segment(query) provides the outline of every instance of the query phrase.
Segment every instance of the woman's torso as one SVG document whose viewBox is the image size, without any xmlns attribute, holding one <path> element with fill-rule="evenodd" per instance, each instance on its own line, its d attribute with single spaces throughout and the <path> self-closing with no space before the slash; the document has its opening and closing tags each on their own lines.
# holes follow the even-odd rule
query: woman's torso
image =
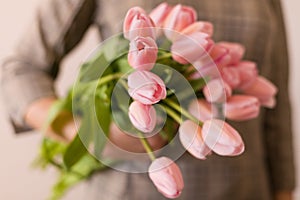
<svg viewBox="0 0 300 200">
<path fill-rule="evenodd" d="M 183 171 L 183 176 L 185 180 L 185 188 L 180 199 L 231 200 L 266 200 L 270 199 L 270 190 L 269 181 L 265 158 L 264 141 L 264 136 L 262 130 L 262 117 L 246 122 L 234 123 L 234 127 L 238 129 L 244 139 L 246 147 L 246 152 L 241 156 L 233 158 L 221 157 L 214 155 L 204 161 L 197 160 L 185 153 L 177 162 Z M 214 26 L 214 37 L 215 41 L 229 41 L 242 43 L 246 48 L 245 58 L 257 62 L 261 73 L 268 77 L 270 72 L 270 58 L 274 24 L 272 7 L 269 0 L 249 0 L 245 1 L 239 0 L 187 0 L 185 1 L 166 1 L 172 4 L 179 3 L 192 6 L 198 11 L 198 20 L 203 20 L 212 22 Z M 109 170 L 93 177 L 90 183 L 92 193 L 90 193 L 91 199 L 103 199 L 107 200 L 122 199 L 126 199 L 130 200 L 139 199 L 152 200 L 163 199 L 162 195 L 158 193 L 147 176 L 147 174 L 127 174 L 113 170 Z M 104 0 L 99 2 L 97 14 L 95 18 L 95 23 L 99 26 L 102 38 L 105 39 L 122 30 L 122 21 L 128 9 L 133 6 L 140 6 L 149 11 L 162 1 L 156 0 L 149 1 L 141 0 L 136 1 L 126 0 Z"/>
</svg>

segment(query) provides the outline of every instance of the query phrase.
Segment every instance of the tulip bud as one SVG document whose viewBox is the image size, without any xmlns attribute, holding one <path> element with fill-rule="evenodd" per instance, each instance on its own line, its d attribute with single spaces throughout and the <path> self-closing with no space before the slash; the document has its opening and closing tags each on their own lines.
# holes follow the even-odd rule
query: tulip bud
<svg viewBox="0 0 300 200">
<path fill-rule="evenodd" d="M 236 65 L 236 67 L 238 70 L 239 71 L 240 83 L 238 87 L 239 89 L 243 90 L 247 88 L 253 84 L 255 82 L 258 72 L 257 68 L 256 63 L 249 61 L 242 61 Z"/>
<path fill-rule="evenodd" d="M 221 103 L 225 102 L 227 98 L 231 96 L 232 92 L 232 90 L 229 85 L 225 82 L 219 79 L 215 79 L 210 81 L 209 81 L 203 90 L 204 95 L 207 101 L 213 103 Z"/>
<path fill-rule="evenodd" d="M 245 89 L 243 92 L 245 94 L 257 97 L 262 105 L 269 108 L 273 108 L 275 105 L 276 104 L 275 97 L 277 90 L 276 86 L 262 76 L 258 76 L 253 84 Z"/>
<path fill-rule="evenodd" d="M 129 87 L 128 91 L 131 97 L 135 100 L 140 102 L 144 104 L 154 104 L 158 102 L 162 99 L 166 98 L 166 88 L 164 83 L 159 76 L 158 76 L 152 72 L 139 70 L 134 72 L 128 76 L 128 87 Z"/>
<path fill-rule="evenodd" d="M 238 87 L 241 81 L 240 78 L 240 74 L 238 69 L 235 67 L 223 67 L 222 70 L 221 75 L 222 73 L 222 78 L 230 87 L 234 89 L 237 88 L 237 85 Z"/>
<path fill-rule="evenodd" d="M 224 109 L 224 116 L 230 120 L 241 121 L 252 119 L 257 117 L 259 113 L 260 108 L 260 104 L 257 98 L 252 96 L 240 95 L 234 95 L 229 98 L 225 104 Z"/>
<path fill-rule="evenodd" d="M 229 50 L 223 46 L 218 43 L 216 43 L 213 47 L 209 53 L 209 54 L 211 58 L 217 66 L 222 67 L 223 67 L 229 64 L 231 60 L 231 57 L 229 53 Z"/>
<path fill-rule="evenodd" d="M 131 122 L 134 126 L 136 128 L 141 131 L 145 133 L 149 133 L 153 131 L 155 127 L 156 123 L 156 112 L 153 106 L 151 105 L 145 105 L 137 101 L 133 101 L 135 102 L 132 102 L 129 108 L 129 117 Z"/>
<path fill-rule="evenodd" d="M 163 24 L 165 20 L 172 8 L 172 7 L 165 2 L 158 5 L 158 6 L 151 11 L 149 15 L 151 19 L 152 19 L 156 26 L 157 27 L 162 27 Z"/>
<path fill-rule="evenodd" d="M 148 37 L 138 37 L 136 38 L 130 42 L 130 47 L 128 55 L 128 61 L 130 65 L 131 66 L 136 69 L 143 70 L 151 70 L 155 64 L 156 63 L 158 48 L 156 43 L 152 38 Z"/>
<path fill-rule="evenodd" d="M 220 77 L 220 71 L 221 73 L 223 67 L 227 65 L 230 61 L 231 60 L 231 56 L 229 54 L 229 50 L 226 48 L 222 46 L 217 43 L 213 45 L 211 49 L 209 50 L 207 55 L 206 55 L 194 62 L 193 61 L 193 66 L 199 71 L 193 75 L 193 78 L 207 77 L 214 78 Z"/>
<path fill-rule="evenodd" d="M 155 186 L 157 187 L 158 191 L 162 193 L 165 197 L 170 198 L 176 198 L 180 196 L 181 192 L 184 187 L 184 184 L 181 172 L 178 166 L 170 159 L 166 157 L 161 157 L 156 159 L 155 159 L 150 166 L 148 170 L 150 179 L 151 179 Z"/>
<path fill-rule="evenodd" d="M 192 101 L 189 107 L 189 112 L 199 120 L 202 122 L 213 118 L 218 115 L 218 111 L 216 107 L 212 106 L 214 105 L 208 102 L 204 99 L 198 99 L 193 101 Z"/>
<path fill-rule="evenodd" d="M 213 45 L 213 41 L 208 37 L 207 33 L 195 32 L 188 35 L 183 35 L 179 37 L 176 41 L 174 41 L 171 47 L 172 56 L 174 60 L 182 64 L 186 64 L 191 63 L 200 59 L 207 54 L 207 53 L 211 48 Z"/>
<path fill-rule="evenodd" d="M 245 52 L 245 47 L 238 43 L 223 42 L 219 42 L 218 44 L 228 49 L 229 50 L 229 54 L 231 58 L 230 62 L 228 64 L 230 65 L 237 64 L 242 58 Z"/>
<path fill-rule="evenodd" d="M 220 155 L 227 156 L 233 156 L 240 155 L 244 150 L 244 144 L 241 137 L 237 131 L 227 123 L 221 120 L 217 119 L 212 119 L 204 122 L 202 129 L 202 132 L 204 140 L 206 144 L 211 150 Z"/>
<path fill-rule="evenodd" d="M 203 140 L 202 135 L 201 127 L 199 126 L 194 122 L 190 120 L 186 120 L 180 125 L 179 132 L 179 137 L 181 142 L 185 149 L 195 157 L 199 159 L 206 159 L 206 156 L 210 154 L 211 150 L 207 147 Z"/>
<path fill-rule="evenodd" d="M 124 37 L 129 40 L 133 40 L 134 39 L 138 36 L 145 37 L 151 37 L 151 38 L 155 39 L 155 31 L 154 27 L 155 27 L 154 23 L 150 17 L 146 15 L 146 13 L 142 8 L 138 7 L 134 7 L 129 10 L 128 11 L 125 18 L 123 27 Z"/>
<path fill-rule="evenodd" d="M 209 36 L 207 37 L 212 37 L 213 31 L 213 25 L 209 22 L 201 21 L 197 21 L 199 22 L 196 22 L 188 26 L 181 31 L 181 34 L 187 35 L 191 34 L 195 32 L 200 32 L 205 33 Z"/>
<path fill-rule="evenodd" d="M 187 6 L 183 6 L 179 4 L 178 4 L 171 10 L 166 19 L 164 23 L 164 32 L 167 38 L 172 41 L 175 39 L 178 34 L 178 32 L 182 31 L 185 28 L 196 21 L 197 17 L 197 14 L 195 10 L 191 7 Z"/>
</svg>

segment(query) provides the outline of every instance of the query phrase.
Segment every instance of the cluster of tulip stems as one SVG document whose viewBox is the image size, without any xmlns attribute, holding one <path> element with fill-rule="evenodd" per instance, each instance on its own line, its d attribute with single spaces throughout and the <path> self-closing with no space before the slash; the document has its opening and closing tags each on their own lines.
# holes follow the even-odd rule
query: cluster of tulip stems
<svg viewBox="0 0 300 200">
<path fill-rule="evenodd" d="M 196 158 L 204 159 L 213 152 L 223 156 L 237 156 L 244 152 L 244 143 L 238 132 L 224 120 L 226 118 L 230 120 L 240 121 L 252 119 L 258 116 L 261 106 L 271 108 L 275 106 L 275 96 L 278 90 L 271 82 L 259 75 L 256 64 L 251 61 L 242 60 L 245 50 L 241 44 L 228 42 L 216 42 L 212 40 L 213 26 L 210 22 L 202 21 L 197 21 L 197 13 L 192 7 L 181 5 L 172 6 L 163 2 L 148 14 L 141 7 L 134 7 L 129 10 L 125 18 L 123 27 L 124 37 L 130 41 L 128 56 L 128 63 L 135 70 L 128 77 L 128 92 L 133 100 L 129 107 L 129 118 L 134 127 L 144 134 L 152 132 L 156 125 L 156 111 L 153 105 L 163 101 L 171 107 L 165 111 L 169 116 L 179 124 L 179 139 L 186 150 Z M 164 82 L 159 76 L 151 71 L 156 63 L 159 49 L 156 40 L 161 34 L 171 42 L 170 51 L 170 59 L 186 66 L 190 64 L 188 81 L 206 77 L 210 78 L 202 89 L 203 97 L 192 101 L 187 109 L 181 108 L 177 103 L 168 100 L 168 91 Z M 179 168 L 173 160 L 164 156 L 157 159 L 148 144 L 144 141 L 145 148 L 153 162 L 149 168 L 149 176 L 158 190 L 167 198 L 178 198 L 184 186 L 182 175 Z M 221 113 L 216 105 L 222 105 Z M 184 118 L 179 117 L 178 113 L 182 114 Z"/>
</svg>

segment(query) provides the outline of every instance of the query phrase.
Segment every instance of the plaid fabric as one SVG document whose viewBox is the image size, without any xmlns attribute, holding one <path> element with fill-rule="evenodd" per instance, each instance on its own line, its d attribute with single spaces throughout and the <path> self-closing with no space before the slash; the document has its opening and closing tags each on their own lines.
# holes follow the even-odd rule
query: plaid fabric
<svg viewBox="0 0 300 200">
<path fill-rule="evenodd" d="M 219 41 L 223 40 L 242 43 L 247 47 L 246 58 L 257 62 L 260 69 L 261 74 L 271 79 L 279 88 L 279 93 L 277 97 L 278 106 L 272 110 L 262 110 L 260 117 L 251 121 L 233 124 L 241 133 L 246 145 L 246 152 L 241 156 L 233 158 L 226 158 L 213 155 L 205 161 L 199 161 L 186 154 L 178 160 L 184 176 L 186 187 L 180 199 L 227 200 L 270 200 L 275 190 L 293 190 L 295 185 L 289 98 L 288 91 L 288 59 L 283 20 L 279 0 L 184 0 L 170 1 L 171 4 L 180 3 L 190 5 L 197 9 L 200 20 L 209 20 L 215 25 L 215 31 L 214 40 Z M 84 0 L 46 0 L 37 13 L 36 19 L 16 48 L 15 53 L 6 59 L 2 67 L 2 88 L 11 119 L 19 130 L 25 130 L 26 126 L 23 121 L 25 109 L 32 102 L 40 97 L 55 95 L 53 88 L 53 81 L 57 74 L 59 64 L 64 57 L 81 39 L 88 27 L 93 24 L 98 26 L 102 38 L 106 38 L 121 30 L 122 20 L 129 7 L 136 5 L 140 5 L 150 10 L 161 1 L 155 0 L 150 1 L 140 0 L 135 1 L 125 0 L 108 0 L 104 1 Z M 88 199 L 104 199 L 108 200 L 121 199 L 156 199 L 163 199 L 150 182 L 146 174 L 128 174 L 112 170 L 108 170 L 95 176 L 90 180 L 91 188 L 87 193 L 92 196 Z"/>
</svg>

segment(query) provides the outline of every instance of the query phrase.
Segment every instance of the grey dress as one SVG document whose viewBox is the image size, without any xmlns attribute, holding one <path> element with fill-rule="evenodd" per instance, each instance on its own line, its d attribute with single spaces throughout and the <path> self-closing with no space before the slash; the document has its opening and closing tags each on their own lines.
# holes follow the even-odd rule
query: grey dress
<svg viewBox="0 0 300 200">
<path fill-rule="evenodd" d="M 232 158 L 213 155 L 204 161 L 196 160 L 186 153 L 177 162 L 182 170 L 185 183 L 185 189 L 179 199 L 224 200 L 270 200 L 275 191 L 282 190 L 292 191 L 295 187 L 289 98 L 288 91 L 288 65 L 285 35 L 280 3 L 278 0 L 188 0 L 176 1 L 172 0 L 171 4 L 180 3 L 193 6 L 198 12 L 198 20 L 207 20 L 213 22 L 215 29 L 214 40 L 219 41 L 223 40 L 242 43 L 247 47 L 246 58 L 257 62 L 261 74 L 272 80 L 279 88 L 277 99 L 278 106 L 272 110 L 262 110 L 259 118 L 245 122 L 233 124 L 240 132 L 246 144 L 246 150 L 243 155 Z M 17 131 L 23 130 L 27 127 L 23 120 L 24 110 L 28 104 L 39 98 L 54 95 L 53 87 L 53 80 L 57 74 L 59 64 L 66 54 L 72 50 L 81 39 L 90 25 L 97 25 L 102 38 L 106 38 L 119 30 L 126 12 L 132 5 L 139 5 L 149 10 L 161 1 L 155 0 L 149 1 L 141 0 L 134 1 L 128 0 L 101 0 L 97 1 L 89 0 L 49 0 L 43 2 L 35 21 L 16 49 L 14 55 L 8 58 L 2 67 L 3 73 L 2 86 L 7 102 L 12 122 L 15 126 Z M 89 200 L 117 200 L 121 199 L 132 200 L 152 200 L 165 199 L 157 191 L 150 181 L 147 174 L 130 174 L 112 170 L 108 170 L 94 176 L 89 182 L 91 189 L 87 192 Z"/>
</svg>

